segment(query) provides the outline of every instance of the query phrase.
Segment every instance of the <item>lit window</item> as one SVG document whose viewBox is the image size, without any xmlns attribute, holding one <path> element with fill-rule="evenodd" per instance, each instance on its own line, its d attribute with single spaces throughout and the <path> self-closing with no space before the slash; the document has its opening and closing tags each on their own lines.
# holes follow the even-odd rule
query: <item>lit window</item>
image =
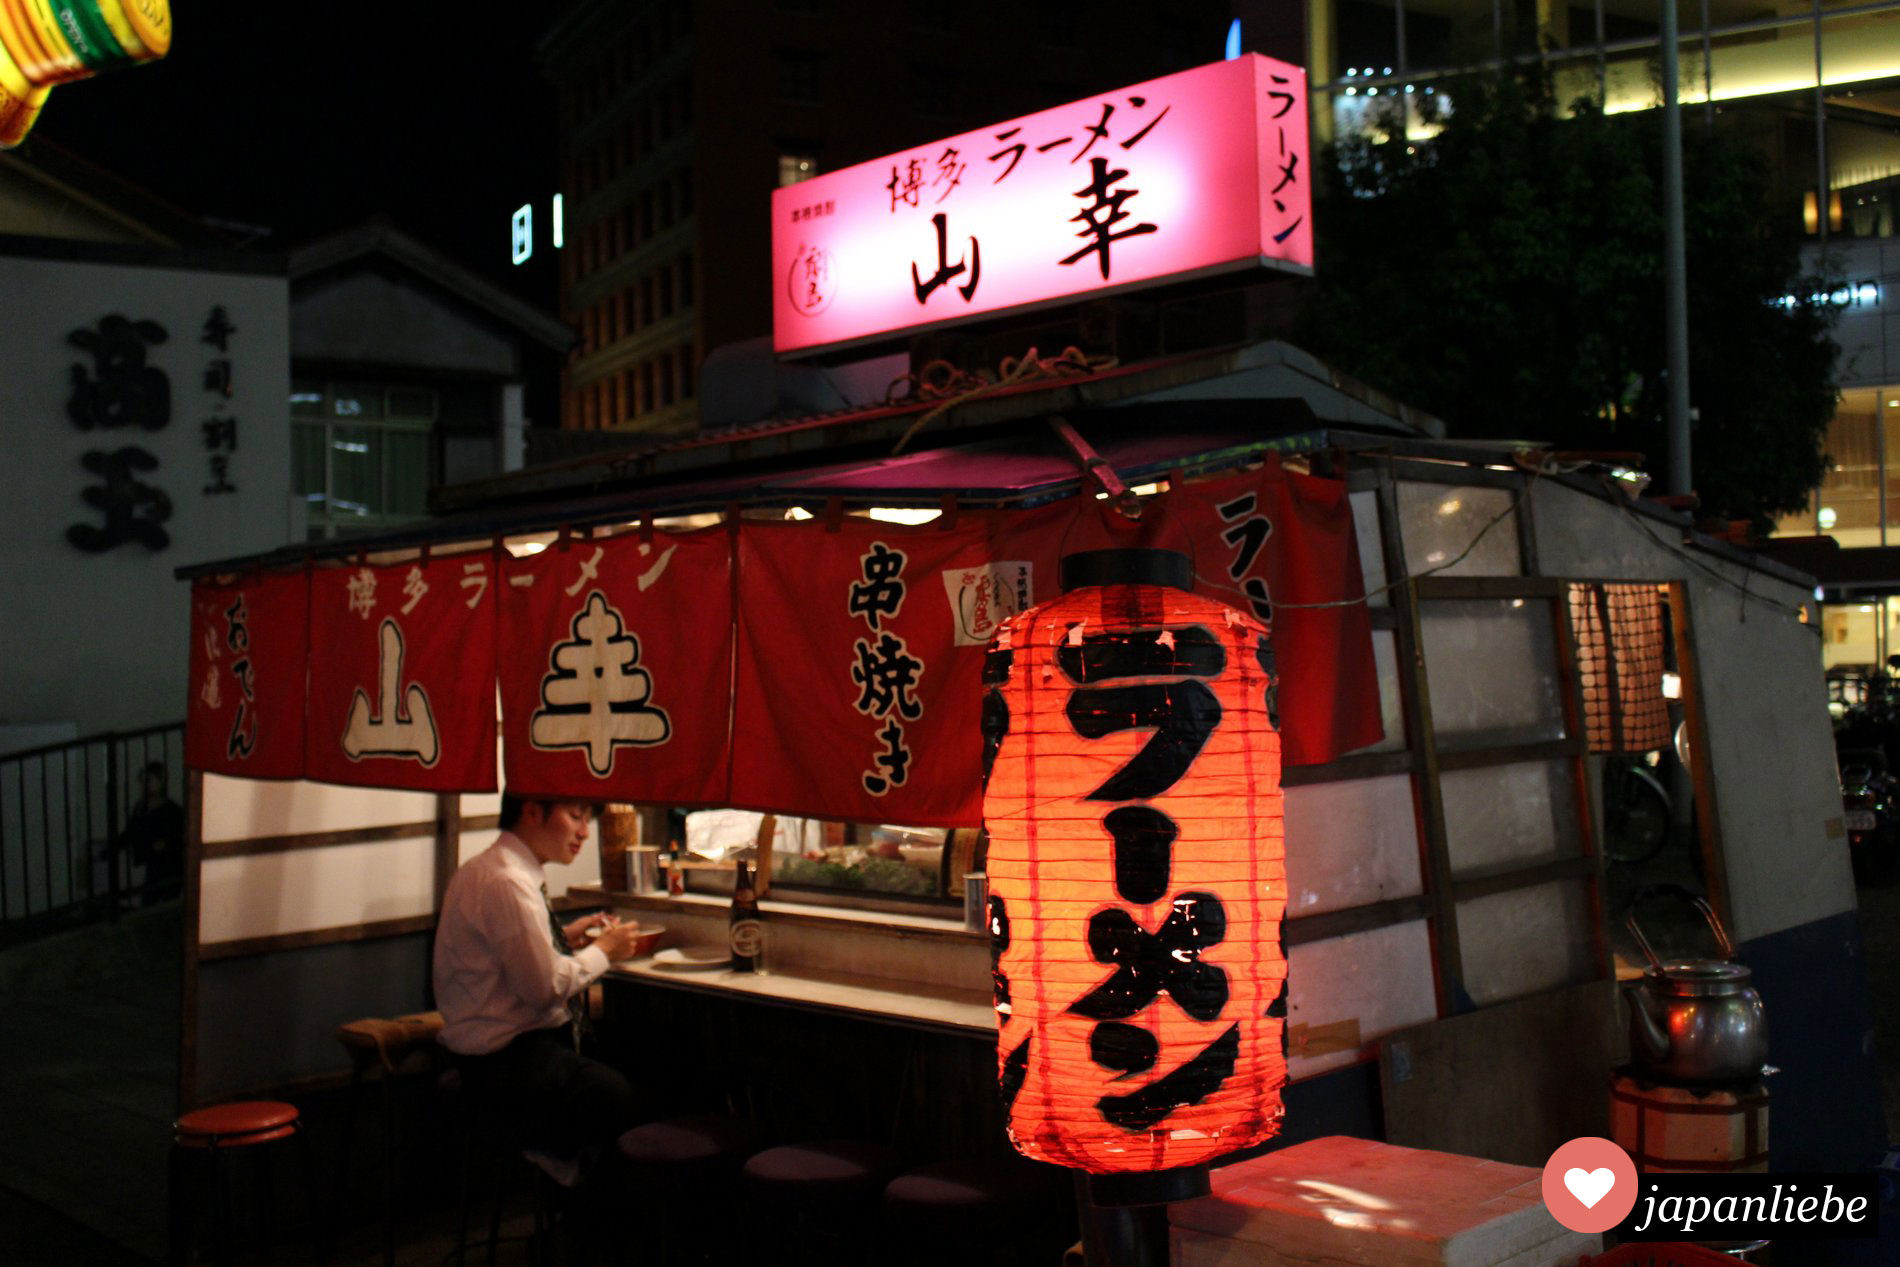
<svg viewBox="0 0 1900 1267">
<path fill-rule="evenodd" d="M 308 534 L 313 540 L 382 529 L 414 520 L 425 512 L 428 489 L 436 479 L 433 422 L 439 409 L 436 391 L 422 388 L 298 381 L 292 387 L 292 485 L 307 507 Z"/>
<path fill-rule="evenodd" d="M 784 187 L 796 184 L 812 178 L 818 174 L 818 165 L 815 157 L 807 154 L 780 154 L 778 161 L 778 186 Z"/>
</svg>

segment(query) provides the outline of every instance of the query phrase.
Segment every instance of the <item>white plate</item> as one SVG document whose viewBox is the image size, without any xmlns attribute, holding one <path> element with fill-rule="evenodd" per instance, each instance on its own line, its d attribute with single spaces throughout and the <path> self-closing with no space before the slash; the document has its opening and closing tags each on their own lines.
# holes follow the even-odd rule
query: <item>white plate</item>
<svg viewBox="0 0 1900 1267">
<path fill-rule="evenodd" d="M 656 951 L 651 961 L 656 969 L 668 971 L 702 971 L 722 969 L 730 967 L 730 952 L 726 950 L 716 950 L 704 948 L 667 948 Z"/>
</svg>

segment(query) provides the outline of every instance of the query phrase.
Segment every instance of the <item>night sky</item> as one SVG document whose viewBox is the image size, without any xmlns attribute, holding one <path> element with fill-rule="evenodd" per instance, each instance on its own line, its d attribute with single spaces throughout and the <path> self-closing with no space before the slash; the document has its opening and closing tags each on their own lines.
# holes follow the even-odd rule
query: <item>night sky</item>
<svg viewBox="0 0 1900 1267">
<path fill-rule="evenodd" d="M 191 212 L 269 227 L 280 249 L 382 213 L 410 234 L 494 279 L 520 287 L 528 279 L 509 266 L 509 214 L 530 198 L 543 208 L 556 180 L 554 93 L 533 67 L 533 45 L 565 6 L 547 3 L 489 6 L 424 4 L 416 0 L 337 0 L 318 6 L 174 0 L 175 44 L 166 60 L 55 88 L 35 132 Z"/>
</svg>

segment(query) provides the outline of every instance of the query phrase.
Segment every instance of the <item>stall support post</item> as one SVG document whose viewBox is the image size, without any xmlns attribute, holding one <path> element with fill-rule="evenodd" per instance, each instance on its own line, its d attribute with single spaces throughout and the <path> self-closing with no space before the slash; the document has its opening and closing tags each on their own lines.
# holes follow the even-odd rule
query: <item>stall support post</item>
<svg viewBox="0 0 1900 1267">
<path fill-rule="evenodd" d="M 1078 1217 L 1081 1225 L 1084 1261 L 1092 1267 L 1169 1267 L 1168 1221 L 1166 1205 L 1131 1205 L 1097 1204 L 1091 1188 L 1091 1175 L 1077 1171 L 1074 1177 Z"/>
<path fill-rule="evenodd" d="M 1204 1164 L 1154 1171 L 1102 1174 L 1076 1173 L 1077 1210 L 1082 1224 L 1085 1261 L 1093 1267 L 1170 1267 L 1168 1203 L 1209 1195 L 1211 1188 L 1209 1168 Z"/>
</svg>

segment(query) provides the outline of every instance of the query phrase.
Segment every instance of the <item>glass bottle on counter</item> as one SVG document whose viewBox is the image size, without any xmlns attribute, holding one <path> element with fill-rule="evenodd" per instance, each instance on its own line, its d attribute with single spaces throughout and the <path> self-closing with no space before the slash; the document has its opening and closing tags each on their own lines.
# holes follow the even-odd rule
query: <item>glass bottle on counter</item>
<svg viewBox="0 0 1900 1267">
<path fill-rule="evenodd" d="M 730 967 L 733 972 L 753 972 L 758 969 L 763 947 L 763 931 L 760 910 L 752 879 L 746 863 L 738 861 L 730 915 L 729 935 L 731 956 Z"/>
</svg>

